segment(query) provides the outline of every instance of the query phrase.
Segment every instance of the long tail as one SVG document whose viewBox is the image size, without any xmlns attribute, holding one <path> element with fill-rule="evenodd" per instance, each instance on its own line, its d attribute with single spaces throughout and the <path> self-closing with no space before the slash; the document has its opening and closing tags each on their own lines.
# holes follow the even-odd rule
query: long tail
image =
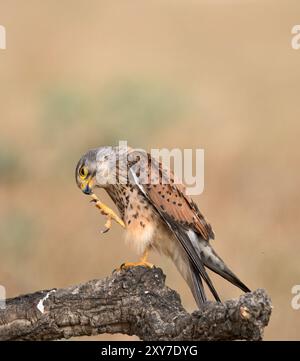
<svg viewBox="0 0 300 361">
<path fill-rule="evenodd" d="M 209 276 L 206 271 L 206 267 L 210 269 L 241 289 L 245 292 L 250 292 L 249 288 L 236 277 L 232 271 L 228 268 L 224 262 L 215 252 L 210 245 L 208 241 L 206 241 L 198 234 L 192 230 L 187 230 L 164 214 L 164 218 L 167 224 L 180 243 L 181 247 L 172 248 L 172 252 L 168 252 L 179 271 L 188 284 L 199 307 L 206 301 L 206 297 L 203 285 L 204 281 L 215 298 L 220 303 L 220 299 L 216 290 Z"/>
<path fill-rule="evenodd" d="M 203 262 L 205 266 L 225 279 L 245 292 L 251 292 L 249 288 L 231 271 L 220 257 L 216 253 L 208 242 L 201 239 L 199 241 L 200 255 Z"/>
</svg>

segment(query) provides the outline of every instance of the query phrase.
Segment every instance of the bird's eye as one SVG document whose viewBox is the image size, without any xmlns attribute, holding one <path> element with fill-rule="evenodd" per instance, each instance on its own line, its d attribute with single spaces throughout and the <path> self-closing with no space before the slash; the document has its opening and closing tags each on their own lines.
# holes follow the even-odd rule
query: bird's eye
<svg viewBox="0 0 300 361">
<path fill-rule="evenodd" d="M 88 176 L 88 171 L 87 167 L 83 166 L 82 166 L 79 171 L 79 174 L 82 179 L 86 178 L 87 174 Z"/>
</svg>

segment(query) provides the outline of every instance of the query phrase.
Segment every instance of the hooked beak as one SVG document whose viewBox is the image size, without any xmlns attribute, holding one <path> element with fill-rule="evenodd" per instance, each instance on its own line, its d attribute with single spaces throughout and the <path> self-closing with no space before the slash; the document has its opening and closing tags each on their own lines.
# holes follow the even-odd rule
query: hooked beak
<svg viewBox="0 0 300 361">
<path fill-rule="evenodd" d="M 93 182 L 91 178 L 90 179 L 84 182 L 82 182 L 80 187 L 83 193 L 86 193 L 84 194 L 89 195 L 93 193 L 92 188 L 93 186 Z"/>
</svg>

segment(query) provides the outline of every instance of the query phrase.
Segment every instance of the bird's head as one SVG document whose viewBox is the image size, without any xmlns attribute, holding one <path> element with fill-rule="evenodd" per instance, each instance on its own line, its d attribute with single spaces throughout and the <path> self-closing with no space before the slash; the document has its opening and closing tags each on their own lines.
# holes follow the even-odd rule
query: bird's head
<svg viewBox="0 0 300 361">
<path fill-rule="evenodd" d="M 120 154 L 126 154 L 123 152 L 120 153 L 117 147 L 106 146 L 90 150 L 82 156 L 77 165 L 75 173 L 75 176 L 78 187 L 86 194 L 92 194 L 95 187 L 104 188 L 111 184 L 116 184 L 116 175 L 119 168 L 118 164 L 120 159 Z"/>
<path fill-rule="evenodd" d="M 76 168 L 75 175 L 76 182 L 78 186 L 85 194 L 89 194 L 93 193 L 93 189 L 95 185 L 95 178 L 97 171 L 97 160 L 96 156 L 97 152 L 95 148 L 95 150 L 91 150 L 84 154 L 81 158 L 77 164 Z"/>
</svg>

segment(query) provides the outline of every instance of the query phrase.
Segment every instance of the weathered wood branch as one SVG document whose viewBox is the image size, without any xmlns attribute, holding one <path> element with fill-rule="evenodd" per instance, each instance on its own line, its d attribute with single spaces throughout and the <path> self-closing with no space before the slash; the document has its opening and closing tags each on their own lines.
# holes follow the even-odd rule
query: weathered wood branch
<svg viewBox="0 0 300 361">
<path fill-rule="evenodd" d="M 7 300 L 6 308 L 0 311 L 0 340 L 50 340 L 87 335 L 93 335 L 105 333 L 121 333 L 129 335 L 136 335 L 143 340 L 233 340 L 237 339 L 256 340 L 262 339 L 263 329 L 268 323 L 272 308 L 270 299 L 264 290 L 259 289 L 251 293 L 245 294 L 238 299 L 227 301 L 223 303 L 207 302 L 202 309 L 189 314 L 182 307 L 179 295 L 165 285 L 165 277 L 161 269 L 155 268 L 150 270 L 142 267 L 138 267 L 113 273 L 110 277 L 100 280 L 93 280 L 83 284 L 63 289 L 41 291 Z"/>
</svg>

